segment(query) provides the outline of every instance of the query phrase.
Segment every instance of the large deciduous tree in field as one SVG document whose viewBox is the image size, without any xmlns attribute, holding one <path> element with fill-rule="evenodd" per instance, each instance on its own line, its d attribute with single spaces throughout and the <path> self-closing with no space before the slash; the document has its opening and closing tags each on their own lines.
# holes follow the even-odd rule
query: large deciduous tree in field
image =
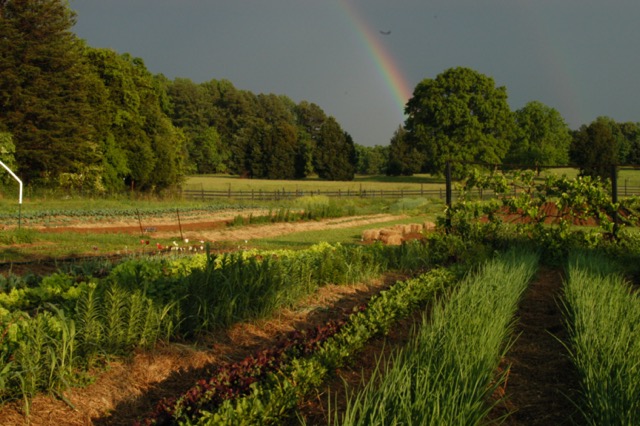
<svg viewBox="0 0 640 426">
<path fill-rule="evenodd" d="M 64 0 L 0 0 L 0 123 L 12 134 L 16 149 L 15 155 L 21 175 L 26 182 L 38 181 L 54 185 L 62 173 L 73 173 L 79 175 L 100 166 L 100 156 L 95 123 L 99 121 L 100 110 L 92 108 L 91 100 L 101 89 L 100 81 L 90 72 L 83 55 L 84 44 L 70 30 L 75 22 L 75 16 Z"/>
<path fill-rule="evenodd" d="M 569 128 L 558 111 L 537 101 L 527 103 L 522 109 L 515 112 L 516 134 L 513 142 L 505 159 L 505 163 L 521 166 L 537 166 L 546 165 L 550 166 L 561 165 L 567 165 L 569 161 L 569 149 L 572 140 Z"/>
<path fill-rule="evenodd" d="M 507 101 L 507 93 L 505 87 L 496 87 L 493 79 L 469 68 L 459 67 L 449 69 L 432 79 L 425 79 L 416 86 L 412 98 L 408 101 L 405 110 L 408 117 L 405 123 L 409 143 L 416 147 L 425 154 L 425 170 L 434 173 L 444 173 L 446 163 L 451 160 L 455 174 L 463 173 L 465 167 L 461 163 L 466 162 L 501 163 L 509 148 L 513 133 L 514 125 L 511 111 Z"/>
</svg>

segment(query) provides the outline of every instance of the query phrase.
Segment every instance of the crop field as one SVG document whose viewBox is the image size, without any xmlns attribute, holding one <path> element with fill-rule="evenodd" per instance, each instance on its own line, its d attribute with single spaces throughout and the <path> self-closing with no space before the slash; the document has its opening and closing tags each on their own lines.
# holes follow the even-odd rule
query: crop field
<svg viewBox="0 0 640 426">
<path fill-rule="evenodd" d="M 59 201 L 49 206 L 25 206 L 25 221 L 18 230 L 13 211 L 3 203 L 0 213 L 8 220 L 0 235 L 3 268 L 0 277 L 0 424 L 117 425 L 280 425 L 495 424 L 518 425 L 578 424 L 607 425 L 633 424 L 640 417 L 638 359 L 640 355 L 638 287 L 640 244 L 635 228 L 638 203 L 633 197 L 614 205 L 603 183 L 565 176 L 543 181 L 520 176 L 509 182 L 492 176 L 473 182 L 498 194 L 491 200 L 461 200 L 445 210 L 443 203 L 428 199 L 332 200 L 325 197 L 305 197 L 278 205 L 233 203 L 214 205 L 177 200 Z"/>
</svg>

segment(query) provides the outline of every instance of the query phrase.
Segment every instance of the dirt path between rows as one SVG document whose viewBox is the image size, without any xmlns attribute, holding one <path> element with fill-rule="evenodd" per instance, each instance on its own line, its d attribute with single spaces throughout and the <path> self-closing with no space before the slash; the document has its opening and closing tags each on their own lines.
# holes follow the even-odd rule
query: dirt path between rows
<svg viewBox="0 0 640 426">
<path fill-rule="evenodd" d="M 505 365 L 511 365 L 505 395 L 506 399 L 499 409 L 495 410 L 494 415 L 511 413 L 504 425 L 515 426 L 581 425 L 582 421 L 574 403 L 578 398 L 579 381 L 565 345 L 568 340 L 568 334 L 564 326 L 562 311 L 559 305 L 563 278 L 560 270 L 542 267 L 524 295 L 519 307 L 517 323 L 515 333 L 518 338 L 508 353 L 505 361 Z"/>
</svg>

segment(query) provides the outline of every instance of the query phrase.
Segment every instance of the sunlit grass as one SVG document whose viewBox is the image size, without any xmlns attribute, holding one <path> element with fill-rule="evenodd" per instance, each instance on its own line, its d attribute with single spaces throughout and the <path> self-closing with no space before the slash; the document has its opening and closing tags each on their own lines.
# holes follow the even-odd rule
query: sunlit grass
<svg viewBox="0 0 640 426">
<path fill-rule="evenodd" d="M 407 190 L 434 189 L 443 188 L 445 182 L 444 178 L 433 177 L 429 175 L 417 175 L 406 177 L 368 176 L 358 176 L 352 181 L 327 181 L 316 178 L 308 178 L 300 180 L 282 180 L 248 179 L 226 175 L 200 175 L 188 177 L 183 186 L 184 189 L 198 190 L 233 191 L 284 191 L 288 192 L 303 191 L 336 191 L 347 192 L 387 190 Z"/>
</svg>

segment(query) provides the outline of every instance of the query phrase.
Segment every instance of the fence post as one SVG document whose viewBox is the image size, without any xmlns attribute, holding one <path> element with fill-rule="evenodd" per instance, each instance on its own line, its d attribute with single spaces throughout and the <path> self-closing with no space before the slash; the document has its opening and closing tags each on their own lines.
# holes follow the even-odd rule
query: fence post
<svg viewBox="0 0 640 426">
<path fill-rule="evenodd" d="M 451 213 L 452 195 L 451 186 L 452 188 L 451 181 L 451 165 L 449 161 L 447 161 L 446 166 L 446 173 L 445 171 L 446 179 L 446 222 L 445 224 L 447 234 L 451 231 Z"/>
<path fill-rule="evenodd" d="M 617 174 L 617 166 L 612 164 L 611 168 L 612 196 L 611 196 L 613 205 L 618 202 Z M 617 238 L 619 224 L 618 211 L 617 207 L 613 212 L 613 217 L 614 223 L 613 234 L 614 238 L 618 239 Z"/>
</svg>

